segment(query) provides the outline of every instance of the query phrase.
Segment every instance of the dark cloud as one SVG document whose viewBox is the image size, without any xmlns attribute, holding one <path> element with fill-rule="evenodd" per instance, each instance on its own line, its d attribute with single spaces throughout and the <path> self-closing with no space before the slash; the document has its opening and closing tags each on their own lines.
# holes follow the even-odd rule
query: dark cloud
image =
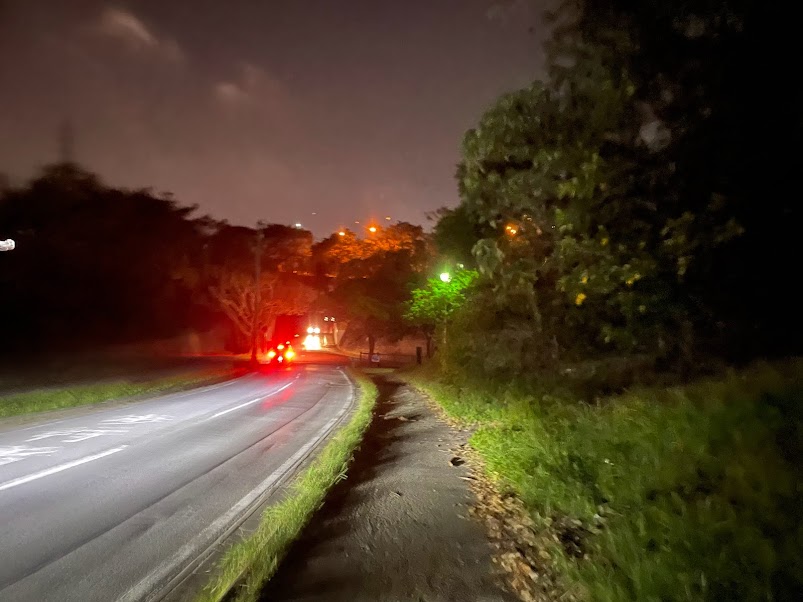
<svg viewBox="0 0 803 602">
<path fill-rule="evenodd" d="M 0 9 L 0 169 L 19 179 L 58 155 L 58 126 L 67 118 L 74 124 L 76 158 L 114 184 L 170 190 L 184 203 L 198 203 L 203 211 L 236 223 L 252 223 L 259 219 L 308 225 L 321 234 L 372 214 L 420 222 L 425 211 L 457 201 L 453 177 L 460 138 L 498 94 L 526 84 L 542 70 L 542 1 L 498 3 L 483 0 L 425 0 L 399 3 L 352 0 L 345 2 L 298 0 L 291 3 L 201 0 L 191 2 L 70 0 L 5 0 Z"/>
</svg>

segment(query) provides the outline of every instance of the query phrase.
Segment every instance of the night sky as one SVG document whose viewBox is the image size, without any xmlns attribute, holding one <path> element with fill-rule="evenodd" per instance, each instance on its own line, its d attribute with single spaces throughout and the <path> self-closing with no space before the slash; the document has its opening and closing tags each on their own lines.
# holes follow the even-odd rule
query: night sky
<svg viewBox="0 0 803 602">
<path fill-rule="evenodd" d="M 423 223 L 425 211 L 457 203 L 454 175 L 462 135 L 500 93 L 526 85 L 543 71 L 542 43 L 547 33 L 541 13 L 547 0 L 283 0 L 132 0 L 126 3 L 95 0 L 0 0 L 0 170 L 18 184 L 38 167 L 59 158 L 59 126 L 68 119 L 74 132 L 73 158 L 111 184 L 173 192 L 182 204 L 199 204 L 201 212 L 239 224 L 252 225 L 259 219 L 281 223 L 302 223 L 320 235 L 374 216 Z"/>
</svg>

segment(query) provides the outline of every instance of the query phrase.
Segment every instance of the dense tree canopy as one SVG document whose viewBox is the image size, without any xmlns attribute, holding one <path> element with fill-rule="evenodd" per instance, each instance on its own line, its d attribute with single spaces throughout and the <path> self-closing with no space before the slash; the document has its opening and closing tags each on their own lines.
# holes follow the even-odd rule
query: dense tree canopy
<svg viewBox="0 0 803 602">
<path fill-rule="evenodd" d="M 5 348 L 41 350 L 169 337 L 188 329 L 206 329 L 217 323 L 231 323 L 233 348 L 240 348 L 246 339 L 240 321 L 250 302 L 245 287 L 253 294 L 256 230 L 193 215 L 196 207 L 181 207 L 169 194 L 157 195 L 147 189 L 130 191 L 110 188 L 76 164 L 50 165 L 24 187 L 6 187 L 0 198 L 0 223 L 3 236 L 17 240 L 17 250 L 0 258 L 0 310 Z M 305 312 L 315 295 L 308 274 L 312 250 L 311 232 L 272 223 L 259 229 L 263 240 L 260 257 L 266 289 L 260 314 L 269 322 L 278 312 Z"/>
<path fill-rule="evenodd" d="M 482 276 L 464 310 L 453 318 L 463 326 L 454 329 L 453 354 L 467 366 L 462 350 L 481 349 L 483 363 L 490 347 L 523 372 L 560 360 L 614 354 L 644 354 L 677 366 L 691 367 L 703 354 L 745 359 L 759 353 L 785 352 L 794 346 L 799 318 L 777 310 L 788 280 L 783 260 L 793 256 L 801 205 L 792 201 L 794 171 L 787 155 L 769 155 L 785 136 L 800 141 L 799 92 L 784 84 L 786 94 L 775 94 L 745 82 L 744 68 L 768 56 L 762 29 L 760 2 L 723 0 L 698 3 L 632 2 L 625 0 L 583 0 L 565 3 L 557 14 L 548 79 L 502 97 L 465 136 L 457 175 L 461 204 L 456 210 L 442 212 L 435 232 L 440 252 L 460 257 L 468 246 Z"/>
<path fill-rule="evenodd" d="M 98 338 L 128 339 L 142 332 L 143 327 L 154 336 L 166 333 L 194 318 L 192 311 L 179 312 L 177 308 L 190 306 L 189 290 L 181 278 L 182 268 L 190 259 L 197 233 L 195 224 L 189 217 L 195 208 L 179 206 L 167 196 L 157 196 L 147 190 L 133 191 L 114 190 L 105 186 L 93 175 L 72 164 L 49 166 L 25 188 L 7 188 L 0 200 L 0 221 L 4 234 L 17 240 L 17 249 L 3 258 L 0 267 L 0 283 L 4 339 L 38 347 L 46 341 L 91 341 Z"/>
<path fill-rule="evenodd" d="M 360 344 L 365 340 L 371 353 L 378 338 L 398 339 L 413 329 L 404 319 L 405 304 L 409 296 L 411 287 L 421 280 L 430 263 L 429 238 L 420 227 L 402 222 L 376 231 L 361 239 L 347 231 L 343 237 L 337 234 L 319 244 L 313 252 L 329 267 L 329 293 L 318 302 L 327 313 L 335 314 L 349 323 L 347 337 L 352 344 Z"/>
</svg>

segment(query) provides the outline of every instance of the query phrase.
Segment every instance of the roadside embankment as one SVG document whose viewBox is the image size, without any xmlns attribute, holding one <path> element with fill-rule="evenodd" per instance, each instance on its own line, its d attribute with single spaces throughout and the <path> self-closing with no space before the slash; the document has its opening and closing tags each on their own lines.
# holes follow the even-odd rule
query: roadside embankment
<svg viewBox="0 0 803 602">
<path fill-rule="evenodd" d="M 508 548 L 503 565 L 526 600 L 791 600 L 803 593 L 803 534 L 798 517 L 803 501 L 803 362 L 792 361 L 753 368 L 681 387 L 635 390 L 591 404 L 556 396 L 553 392 L 507 386 L 485 391 L 444 380 L 432 372 L 420 371 L 408 376 L 408 381 L 435 399 L 453 421 L 476 429 L 468 442 L 484 465 L 492 484 L 477 483 L 481 515 L 500 548 Z"/>
<path fill-rule="evenodd" d="M 366 430 L 371 423 L 377 395 L 376 386 L 362 373 L 350 372 L 358 386 L 356 407 L 346 423 L 331 438 L 306 469 L 301 472 L 289 486 L 289 493 L 279 502 L 266 509 L 256 530 L 245 539 L 233 545 L 223 557 L 212 579 L 199 597 L 199 602 L 236 601 L 240 602 L 257 600 L 264 584 L 272 577 L 291 544 L 296 540 L 315 512 L 321 507 L 328 492 L 334 485 L 345 478 L 355 449 L 359 446 Z"/>
</svg>

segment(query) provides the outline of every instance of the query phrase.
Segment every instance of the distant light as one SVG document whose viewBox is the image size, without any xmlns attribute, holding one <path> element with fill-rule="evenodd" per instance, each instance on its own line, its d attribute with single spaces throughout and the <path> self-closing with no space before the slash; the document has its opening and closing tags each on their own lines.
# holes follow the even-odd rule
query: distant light
<svg viewBox="0 0 803 602">
<path fill-rule="evenodd" d="M 390 216 L 386 216 L 385 219 L 385 220 L 390 221 L 391 219 L 391 217 Z"/>
<path fill-rule="evenodd" d="M 14 239 L 7 239 L 5 240 L 0 240 L 0 251 L 10 251 L 14 250 L 16 245 Z"/>
<path fill-rule="evenodd" d="M 338 234 L 340 236 L 345 236 L 345 231 L 339 231 Z"/>
<path fill-rule="evenodd" d="M 312 212 L 312 215 L 317 215 L 317 212 Z"/>
<path fill-rule="evenodd" d="M 302 226 L 302 224 L 300 223 L 296 223 L 295 226 L 297 228 L 301 228 Z"/>
<path fill-rule="evenodd" d="M 307 329 L 307 333 L 310 334 L 312 334 L 314 330 L 313 327 L 308 327 Z"/>
<path fill-rule="evenodd" d="M 313 331 L 315 334 L 319 334 L 320 333 L 320 329 L 319 327 L 315 327 Z"/>
<path fill-rule="evenodd" d="M 321 350 L 320 337 L 312 334 L 309 334 L 305 339 L 303 343 L 304 348 L 309 351 Z"/>
<path fill-rule="evenodd" d="M 324 321 L 329 321 L 329 318 L 328 317 L 324 317 Z"/>
<path fill-rule="evenodd" d="M 378 229 L 374 226 L 372 226 L 367 229 L 372 233 L 375 233 L 377 230 Z"/>
<path fill-rule="evenodd" d="M 335 317 L 331 317 L 330 320 L 333 322 L 335 322 Z"/>
<path fill-rule="evenodd" d="M 511 225 L 507 225 L 505 229 L 509 235 L 513 236 L 517 234 L 518 230 L 515 226 Z"/>
<path fill-rule="evenodd" d="M 353 223 L 357 224 L 360 224 L 360 221 L 356 221 Z"/>
<path fill-rule="evenodd" d="M 458 268 L 464 269 L 462 268 L 464 268 L 464 264 L 460 263 L 457 264 Z"/>
<path fill-rule="evenodd" d="M 451 278 L 450 274 L 448 272 L 444 272 L 440 274 L 440 280 L 444 282 L 448 282 L 452 279 Z"/>
</svg>

